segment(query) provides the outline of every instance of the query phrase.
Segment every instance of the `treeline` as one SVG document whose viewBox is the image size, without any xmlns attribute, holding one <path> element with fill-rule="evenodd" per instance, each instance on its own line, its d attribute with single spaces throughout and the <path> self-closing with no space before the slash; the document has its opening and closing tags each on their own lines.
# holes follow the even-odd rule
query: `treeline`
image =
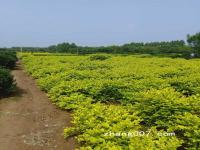
<svg viewBox="0 0 200 150">
<path fill-rule="evenodd" d="M 55 45 L 54 45 L 47 47 L 42 48 L 32 47 L 16 47 L 10 48 L 10 50 L 15 51 L 19 51 L 38 52 L 42 52 L 63 53 L 82 54 L 86 54 L 101 53 L 105 53 L 124 54 L 137 54 L 135 53 L 142 54 L 170 54 L 174 53 L 179 54 L 187 53 L 191 51 L 191 48 L 188 46 L 186 44 L 183 40 L 179 41 L 161 42 L 141 43 L 132 43 L 126 44 L 119 46 L 109 46 L 93 47 L 89 47 L 77 46 L 76 44 L 72 43 L 62 43 Z"/>
<path fill-rule="evenodd" d="M 56 45 L 52 45 L 48 47 L 13 47 L 6 50 L 14 51 L 18 51 L 37 52 L 43 52 L 62 53 L 83 54 L 103 53 L 122 54 L 151 54 L 155 55 L 166 54 L 172 54 L 182 56 L 188 56 L 192 53 L 195 53 L 195 55 L 199 55 L 200 53 L 200 33 L 198 33 L 194 35 L 188 35 L 187 38 L 187 44 L 185 41 L 181 40 L 171 41 L 165 42 L 153 42 L 145 43 L 141 42 L 137 43 L 135 42 L 126 44 L 119 46 L 116 45 L 112 46 L 91 47 L 85 46 L 86 47 L 76 45 L 75 43 L 61 43 Z"/>
<path fill-rule="evenodd" d="M 142 43 L 133 43 L 125 44 L 121 46 L 117 46 L 99 47 L 83 47 L 81 52 L 79 53 L 96 53 L 100 52 L 105 53 L 126 54 L 168 54 L 177 53 L 175 54 L 187 53 L 191 50 L 190 47 L 186 46 L 184 41 L 172 41 L 170 42 L 160 42 Z"/>
</svg>

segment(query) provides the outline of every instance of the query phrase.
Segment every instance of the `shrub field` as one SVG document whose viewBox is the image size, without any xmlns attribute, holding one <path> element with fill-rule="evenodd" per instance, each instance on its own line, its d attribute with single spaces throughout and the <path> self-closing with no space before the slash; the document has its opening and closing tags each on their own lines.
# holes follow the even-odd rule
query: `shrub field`
<svg viewBox="0 0 200 150">
<path fill-rule="evenodd" d="M 88 150 L 152 150 L 182 150 L 187 149 L 192 150 L 196 150 L 200 149 L 200 59 L 195 59 L 187 60 L 179 58 L 174 59 L 163 57 L 163 58 L 139 55 L 135 56 L 99 55 L 99 54 L 84 56 L 71 56 L 35 55 L 23 53 L 25 54 L 19 54 L 25 66 L 26 71 L 34 77 L 41 89 L 47 93 L 52 102 L 62 109 L 71 111 L 73 116 L 73 126 L 64 130 L 64 134 L 65 138 L 75 136 L 78 142 L 77 149 Z"/>
</svg>

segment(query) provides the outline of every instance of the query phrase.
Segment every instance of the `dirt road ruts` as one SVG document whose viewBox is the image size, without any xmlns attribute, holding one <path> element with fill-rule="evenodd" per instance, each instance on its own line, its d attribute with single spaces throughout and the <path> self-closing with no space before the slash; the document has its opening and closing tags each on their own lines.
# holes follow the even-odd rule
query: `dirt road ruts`
<svg viewBox="0 0 200 150">
<path fill-rule="evenodd" d="M 75 145 L 73 137 L 66 141 L 63 137 L 63 130 L 66 126 L 70 126 L 70 122 L 71 118 L 69 113 L 56 108 L 47 97 L 45 93 L 40 90 L 35 83 L 35 81 L 25 73 L 20 65 L 18 65 L 17 69 L 13 70 L 12 73 L 17 83 L 17 93 L 7 98 L 0 99 L 0 150 L 73 150 Z"/>
</svg>

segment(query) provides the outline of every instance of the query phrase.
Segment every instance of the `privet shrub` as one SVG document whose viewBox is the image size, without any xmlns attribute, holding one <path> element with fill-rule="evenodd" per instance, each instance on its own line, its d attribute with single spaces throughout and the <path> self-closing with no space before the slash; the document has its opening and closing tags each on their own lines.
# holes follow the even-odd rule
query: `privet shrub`
<svg viewBox="0 0 200 150">
<path fill-rule="evenodd" d="M 10 93 L 15 89 L 15 82 L 12 75 L 11 75 L 9 70 L 1 68 L 0 69 L 0 96 L 9 94 Z"/>
<path fill-rule="evenodd" d="M 89 57 L 91 61 L 97 60 L 101 60 L 100 61 L 108 59 L 110 56 L 106 55 L 98 54 L 94 54 L 96 55 L 92 55 Z"/>
<path fill-rule="evenodd" d="M 0 52 L 0 66 L 2 66 L 6 68 L 13 69 L 15 66 L 17 60 L 16 53 L 12 52 Z"/>
<path fill-rule="evenodd" d="M 96 101 L 111 102 L 115 102 L 119 101 L 123 99 L 123 95 L 120 91 L 119 87 L 118 87 L 114 85 L 105 85 L 107 84 L 103 85 L 99 91 L 98 91 L 96 95 L 94 95 L 94 99 L 98 100 Z"/>
</svg>

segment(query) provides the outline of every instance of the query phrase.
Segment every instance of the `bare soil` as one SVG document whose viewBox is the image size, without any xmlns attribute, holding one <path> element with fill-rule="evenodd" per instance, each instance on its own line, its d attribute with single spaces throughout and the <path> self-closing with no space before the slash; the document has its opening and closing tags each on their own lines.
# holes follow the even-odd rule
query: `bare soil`
<svg viewBox="0 0 200 150">
<path fill-rule="evenodd" d="M 70 113 L 61 110 L 54 106 L 51 102 L 47 97 L 45 93 L 40 90 L 35 83 L 35 81 L 25 73 L 20 65 L 19 65 L 16 70 L 13 70 L 12 73 L 17 83 L 17 92 L 10 97 L 0 99 L 0 150 L 75 150 L 75 140 L 72 138 L 65 140 L 63 136 L 63 130 L 65 127 L 70 126 L 70 119 L 71 121 Z"/>
</svg>

